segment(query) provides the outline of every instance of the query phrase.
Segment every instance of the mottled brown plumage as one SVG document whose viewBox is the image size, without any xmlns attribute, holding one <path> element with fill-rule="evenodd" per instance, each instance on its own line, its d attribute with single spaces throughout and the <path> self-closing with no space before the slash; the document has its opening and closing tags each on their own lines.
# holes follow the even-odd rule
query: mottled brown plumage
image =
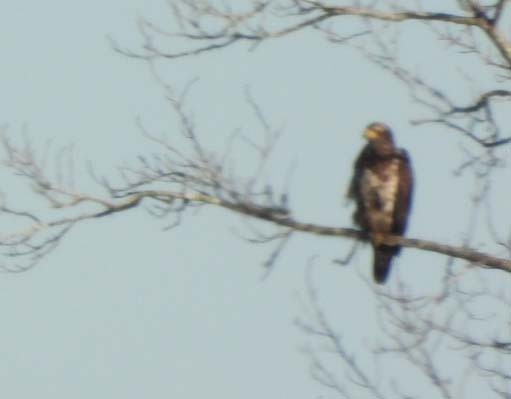
<svg viewBox="0 0 511 399">
<path fill-rule="evenodd" d="M 393 257 L 400 252 L 401 247 L 382 244 L 383 239 L 387 234 L 396 235 L 403 235 L 406 229 L 411 203 L 413 187 L 413 176 L 410 162 L 407 151 L 395 147 L 390 128 L 382 123 L 372 123 L 366 128 L 364 135 L 368 142 L 359 155 L 355 163 L 353 177 L 349 188 L 348 197 L 356 201 L 356 209 L 353 216 L 354 221 L 362 230 L 370 235 L 374 252 L 374 277 L 377 283 L 384 283 L 387 279 Z"/>
</svg>

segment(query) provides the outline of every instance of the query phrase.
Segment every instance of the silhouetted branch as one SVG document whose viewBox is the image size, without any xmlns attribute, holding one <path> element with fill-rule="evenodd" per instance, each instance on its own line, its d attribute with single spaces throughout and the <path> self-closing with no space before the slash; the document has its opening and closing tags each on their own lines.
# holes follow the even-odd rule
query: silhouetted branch
<svg viewBox="0 0 511 399">
<path fill-rule="evenodd" d="M 444 277 L 436 284 L 430 284 L 425 295 L 418 294 L 420 283 L 415 286 L 398 278 L 396 283 L 384 289 L 367 280 L 367 303 L 376 302 L 377 328 L 366 323 L 368 330 L 361 329 L 355 339 L 364 342 L 364 351 L 353 351 L 354 337 L 344 337 L 342 333 L 349 318 L 347 313 L 336 318 L 336 312 L 327 317 L 325 305 L 331 302 L 320 301 L 320 296 L 324 291 L 315 288 L 311 277 L 313 268 L 309 267 L 306 277 L 307 296 L 303 314 L 297 320 L 296 325 L 311 338 L 310 348 L 306 351 L 311 363 L 311 373 L 314 379 L 343 398 L 360 397 L 359 391 L 370 390 L 371 397 L 388 398 L 417 398 L 425 393 L 420 381 L 426 381 L 431 390 L 427 395 L 446 398 L 468 397 L 476 381 L 479 396 L 486 389 L 500 397 L 506 392 L 511 377 L 507 360 L 511 351 L 509 336 L 511 298 L 506 280 L 495 282 L 495 277 L 464 266 L 453 268 L 448 265 L 444 269 Z M 416 369 L 420 376 L 411 383 L 395 371 Z M 460 278 L 470 270 L 470 278 Z M 358 379 L 347 377 L 361 375 Z M 359 366 L 371 364 L 371 368 Z"/>
<path fill-rule="evenodd" d="M 306 276 L 306 292 L 309 317 L 295 319 L 295 325 L 308 335 L 327 345 L 327 352 L 335 356 L 342 366 L 344 378 L 337 378 L 320 354 L 315 352 L 311 347 L 307 352 L 311 360 L 311 376 L 322 385 L 330 389 L 344 398 L 352 398 L 358 390 L 368 392 L 374 397 L 380 399 L 387 398 L 377 381 L 374 377 L 370 376 L 366 369 L 359 364 L 358 356 L 354 355 L 353 350 L 349 350 L 341 334 L 337 332 L 319 303 L 319 295 L 312 279 L 312 259 L 310 259 Z"/>
<path fill-rule="evenodd" d="M 214 205 L 244 215 L 285 227 L 292 231 L 324 236 L 339 237 L 367 241 L 368 237 L 356 229 L 325 226 L 301 222 L 292 218 L 287 209 L 262 206 L 246 201 L 234 202 L 202 193 L 173 192 L 162 190 L 148 190 L 150 191 L 128 192 L 122 195 L 127 198 L 117 202 L 110 202 L 106 200 L 86 195 L 66 193 L 72 198 L 67 204 L 61 203 L 60 207 L 72 207 L 83 202 L 87 202 L 102 206 L 102 210 L 95 212 L 81 214 L 77 216 L 33 225 L 27 230 L 16 234 L 16 237 L 24 237 L 23 241 L 31 239 L 38 233 L 47 228 L 60 227 L 70 227 L 83 220 L 98 218 L 129 210 L 138 206 L 144 200 L 152 200 L 166 204 L 173 204 L 177 202 L 184 204 Z M 393 245 L 398 244 L 405 247 L 428 251 L 466 260 L 477 265 L 497 269 L 511 273 L 511 260 L 495 257 L 469 248 L 457 247 L 426 240 L 393 236 L 388 236 L 384 242 Z M 16 212 L 3 208 L 4 212 L 16 214 Z M 9 241 L 3 238 L 4 244 Z"/>
<path fill-rule="evenodd" d="M 368 59 L 386 70 L 407 85 L 414 101 L 432 112 L 435 116 L 411 119 L 417 124 L 433 123 L 442 125 L 455 132 L 462 132 L 465 136 L 487 149 L 508 145 L 511 141 L 511 133 L 502 129 L 495 119 L 493 99 L 498 97 L 510 100 L 509 89 L 482 89 L 471 104 L 458 104 L 450 98 L 445 88 L 435 86 L 412 72 L 414 66 L 400 66 L 398 52 L 389 52 L 389 46 L 394 43 L 390 35 L 386 35 L 390 26 L 405 22 L 416 23 L 430 27 L 439 40 L 464 54 L 475 54 L 485 66 L 499 69 L 499 86 L 502 81 L 511 79 L 511 40 L 503 33 L 506 29 L 501 19 L 509 5 L 510 1 L 498 1 L 491 5 L 481 5 L 475 1 L 460 2 L 463 14 L 430 11 L 422 9 L 419 3 L 394 1 L 384 5 L 367 4 L 359 1 L 346 2 L 343 6 L 335 6 L 330 2 L 317 0 L 255 1 L 220 5 L 212 1 L 178 0 L 169 4 L 177 30 L 171 31 L 172 22 L 168 27 L 158 26 L 147 20 L 140 20 L 139 29 L 144 40 L 143 51 L 139 52 L 122 48 L 113 41 L 113 47 L 124 55 L 149 60 L 157 58 L 177 58 L 219 50 L 237 43 L 246 42 L 253 48 L 266 40 L 280 38 L 308 28 L 312 28 L 324 33 L 327 39 L 334 43 L 352 46 L 362 52 Z M 358 21 L 360 26 L 346 32 L 343 24 L 335 22 L 345 17 Z"/>
<path fill-rule="evenodd" d="M 180 0 L 172 3 L 171 9 L 179 30 L 173 33 L 144 19 L 140 24 L 140 29 L 145 41 L 144 47 L 145 53 L 138 53 L 122 48 L 114 42 L 114 48 L 127 56 L 148 59 L 157 57 L 174 58 L 189 56 L 220 49 L 242 41 L 257 42 L 285 36 L 310 27 L 319 27 L 323 22 L 344 17 L 356 17 L 361 19 L 395 23 L 414 21 L 429 23 L 442 23 L 477 28 L 491 41 L 501 56 L 508 68 L 511 68 L 511 56 L 509 52 L 509 42 L 498 29 L 498 24 L 506 3 L 500 3 L 495 7 L 494 16 L 481 9 L 472 9 L 472 15 L 466 16 L 449 13 L 407 9 L 408 5 L 399 6 L 398 2 L 389 10 L 361 6 L 359 2 L 353 1 L 351 6 L 333 6 L 324 1 L 301 0 L 271 2 L 267 1 L 253 1 L 253 5 L 246 10 L 236 12 L 227 4 L 222 8 L 212 2 L 202 2 L 191 0 Z M 209 44 L 183 51 L 170 52 L 159 49 L 154 43 L 153 34 L 168 39 L 185 39 L 191 42 L 204 42 Z M 263 18 L 270 18 L 276 15 L 282 19 L 299 20 L 281 29 L 269 29 L 270 23 L 261 22 Z M 211 29 L 205 20 L 209 18 L 216 22 Z"/>
<path fill-rule="evenodd" d="M 173 217 L 167 228 L 178 226 L 187 209 L 204 206 L 216 206 L 256 220 L 268 222 L 282 230 L 277 234 L 256 234 L 255 239 L 280 242 L 268 260 L 266 265 L 271 266 L 292 234 L 296 232 L 366 241 L 368 237 L 355 229 L 320 225 L 303 222 L 294 216 L 288 206 L 289 198 L 288 193 L 280 193 L 264 181 L 264 172 L 280 134 L 281 129 L 273 129 L 257 103 L 247 94 L 249 103 L 263 132 L 263 139 L 260 144 L 237 135 L 241 143 L 250 146 L 257 159 L 253 173 L 247 178 L 234 175 L 228 166 L 229 156 L 228 152 L 219 157 L 206 149 L 201 142 L 194 123 L 185 110 L 184 101 L 190 85 L 180 94 L 161 82 L 167 93 L 167 97 L 178 118 L 182 137 L 189 143 L 186 151 L 175 147 L 175 140 L 152 135 L 139 123 L 143 135 L 162 150 L 163 154 L 154 154 L 149 157 L 140 155 L 136 166 L 123 166 L 118 169 L 120 182 L 113 184 L 110 180 L 92 175 L 100 187 L 106 192 L 106 196 L 88 194 L 76 191 L 72 167 L 63 168 L 64 159 L 73 157 L 70 149 L 57 151 L 56 178 L 50 178 L 49 153 L 39 158 L 28 140 L 22 145 L 14 145 L 4 133 L 1 138 L 5 156 L 3 164 L 19 176 L 27 180 L 36 196 L 55 210 L 61 210 L 63 216 L 50 218 L 28 210 L 17 210 L 4 203 L 1 211 L 26 227 L 15 233 L 0 236 L 0 246 L 9 257 L 17 259 L 28 258 L 30 266 L 54 248 L 71 228 L 86 220 L 101 218 L 136 208 L 143 203 L 149 205 L 148 211 L 157 218 Z M 465 260 L 475 265 L 511 272 L 511 261 L 480 252 L 465 246 L 453 246 L 421 239 L 389 236 L 384 241 L 389 244 L 433 252 Z M 16 265 L 14 269 L 24 269 L 26 266 Z"/>
<path fill-rule="evenodd" d="M 454 106 L 451 110 L 447 112 L 447 114 L 462 113 L 468 113 L 477 111 L 480 109 L 488 106 L 490 100 L 496 97 L 511 97 L 511 91 L 507 90 L 494 90 L 483 93 L 479 98 L 473 105 L 465 106 Z"/>
</svg>

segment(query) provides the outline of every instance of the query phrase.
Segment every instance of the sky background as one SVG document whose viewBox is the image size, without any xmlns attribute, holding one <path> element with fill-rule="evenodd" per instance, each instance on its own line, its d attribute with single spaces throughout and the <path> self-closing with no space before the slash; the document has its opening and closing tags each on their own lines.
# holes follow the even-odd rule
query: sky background
<svg viewBox="0 0 511 399">
<path fill-rule="evenodd" d="M 362 248 L 348 267 L 336 266 L 331 260 L 345 256 L 351 247 L 349 240 L 294 236 L 269 278 L 263 280 L 262 264 L 272 248 L 251 245 L 237 237 L 232 230 L 243 231 L 245 221 L 222 210 L 208 209 L 187 216 L 181 227 L 164 233 L 165 224 L 140 210 L 82 224 L 69 235 L 60 246 L 31 271 L 22 274 L 0 274 L 0 368 L 2 397 L 16 398 L 193 398 L 209 396 L 227 399 L 273 397 L 313 398 L 328 393 L 310 377 L 305 349 L 311 340 L 293 324 L 296 318 L 304 315 L 304 282 L 309 258 L 316 255 L 312 272 L 324 307 L 354 351 L 375 343 L 375 306 L 364 278 L 370 277 L 371 253 Z M 258 127 L 244 98 L 246 86 L 274 125 L 285 129 L 272 160 L 267 182 L 283 188 L 292 169 L 290 193 L 292 211 L 299 220 L 337 226 L 350 226 L 352 208 L 345 206 L 343 197 L 351 175 L 351 165 L 363 143 L 360 135 L 365 125 L 377 119 L 392 125 L 399 145 L 410 149 L 418 182 L 409 236 L 457 244 L 464 236 L 472 176 L 453 178 L 453 171 L 463 158 L 459 136 L 447 136 L 439 127 L 419 128 L 409 125 L 410 116 L 420 115 L 404 88 L 349 49 L 328 44 L 318 33 L 306 32 L 267 43 L 251 53 L 242 45 L 200 57 L 157 64 L 161 74 L 178 88 L 199 77 L 189 99 L 202 140 L 218 150 L 233 128 L 242 128 L 248 137 L 258 139 Z M 9 136 L 18 140 L 25 131 L 37 147 L 50 139 L 56 147 L 73 143 L 77 166 L 91 161 L 98 172 L 114 176 L 116 166 L 157 150 L 142 137 L 135 123 L 138 117 L 150 131 L 167 133 L 181 145 L 175 119 L 161 89 L 144 62 L 126 58 L 111 50 L 108 35 L 134 51 L 141 42 L 136 26 L 138 16 L 168 21 L 164 0 L 92 0 L 85 2 L 19 0 L 2 4 L 0 16 L 0 124 L 7 124 Z M 437 255 L 404 250 L 391 277 L 390 286 L 399 276 L 414 288 L 426 290 L 438 280 L 445 260 Z M 402 57 L 426 66 L 433 80 L 446 71 L 429 60 L 446 55 L 427 45 L 424 29 L 412 30 L 403 38 Z M 249 146 L 239 145 L 233 154 L 232 165 L 242 175 L 248 175 Z M 18 182 L 0 189 L 12 203 L 31 202 L 16 190 Z M 83 167 L 78 169 L 77 181 L 86 189 L 95 190 Z M 504 233 L 510 224 L 505 215 L 496 226 Z M 453 81 L 451 90 L 463 97 L 463 85 Z M 502 188 L 500 198 L 509 198 L 509 184 Z M 425 43 L 417 53 L 416 42 Z"/>
</svg>

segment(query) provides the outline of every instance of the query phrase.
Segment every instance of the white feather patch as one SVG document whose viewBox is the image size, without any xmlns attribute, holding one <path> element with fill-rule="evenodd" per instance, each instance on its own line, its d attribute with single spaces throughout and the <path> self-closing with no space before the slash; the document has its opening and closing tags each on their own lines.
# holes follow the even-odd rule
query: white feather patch
<svg viewBox="0 0 511 399">
<path fill-rule="evenodd" d="M 382 169 L 375 171 L 368 169 L 365 170 L 362 176 L 361 186 L 361 192 L 368 218 L 371 231 L 390 232 L 393 224 L 393 217 L 399 180 L 398 167 L 399 169 L 399 159 L 393 159 Z"/>
</svg>

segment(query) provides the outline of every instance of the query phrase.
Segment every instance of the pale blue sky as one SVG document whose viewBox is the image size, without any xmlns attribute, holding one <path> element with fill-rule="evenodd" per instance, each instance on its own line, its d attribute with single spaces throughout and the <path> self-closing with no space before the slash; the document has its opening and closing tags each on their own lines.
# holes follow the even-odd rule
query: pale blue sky
<svg viewBox="0 0 511 399">
<path fill-rule="evenodd" d="M 350 241 L 298 236 L 292 240 L 270 278 L 261 282 L 261 264 L 272 248 L 251 246 L 234 235 L 231 228 L 244 229 L 240 218 L 215 209 L 204 209 L 197 215 L 188 215 L 180 228 L 162 233 L 163 224 L 141 210 L 84 224 L 72 232 L 63 244 L 29 273 L 0 275 L 0 369 L 2 398 L 201 398 L 319 397 L 324 390 L 309 377 L 306 357 L 301 352 L 308 339 L 292 323 L 302 312 L 300 300 L 308 257 L 318 255 L 314 276 L 326 308 L 354 349 L 374 341 L 374 304 L 360 275 L 370 276 L 370 252 L 362 249 L 349 268 L 334 267 L 330 260 L 346 255 Z M 219 53 L 157 65 L 168 80 L 180 87 L 194 77 L 200 78 L 189 100 L 204 141 L 216 148 L 237 126 L 257 138 L 256 126 L 243 97 L 246 84 L 274 124 L 286 127 L 272 164 L 268 180 L 281 187 L 291 166 L 296 163 L 291 190 L 291 207 L 300 220 L 343 226 L 351 225 L 351 208 L 344 206 L 343 195 L 350 177 L 352 161 L 362 145 L 361 129 L 372 120 L 383 120 L 394 127 L 399 144 L 410 149 L 418 182 L 409 235 L 459 244 L 465 230 L 470 177 L 455 180 L 450 173 L 462 158 L 457 136 L 446 139 L 440 128 L 412 128 L 407 121 L 416 110 L 403 87 L 348 49 L 330 45 L 317 33 L 306 32 L 264 45 L 250 53 L 242 45 Z M 166 20 L 164 0 L 119 0 L 82 2 L 19 0 L 3 4 L 0 16 L 0 124 L 7 123 L 11 137 L 20 137 L 24 126 L 36 144 L 49 139 L 62 145 L 74 143 L 77 162 L 93 161 L 98 171 L 111 172 L 114 166 L 155 149 L 142 139 L 134 121 L 139 117 L 150 130 L 177 136 L 174 119 L 161 91 L 144 63 L 121 56 L 108 47 L 107 34 L 133 50 L 141 42 L 136 30 L 136 16 L 144 15 Z M 413 286 L 433 282 L 445 260 L 437 255 L 404 250 L 395 271 Z M 426 44 L 420 54 L 413 50 L 413 34 L 422 37 L 419 29 L 405 38 L 403 58 L 415 57 L 418 66 L 432 53 Z M 239 148 L 233 164 L 243 173 L 247 149 Z M 0 187 L 10 201 L 27 201 L 6 187 Z M 83 187 L 92 187 L 82 168 Z M 497 227 L 508 228 L 510 220 Z"/>
</svg>

